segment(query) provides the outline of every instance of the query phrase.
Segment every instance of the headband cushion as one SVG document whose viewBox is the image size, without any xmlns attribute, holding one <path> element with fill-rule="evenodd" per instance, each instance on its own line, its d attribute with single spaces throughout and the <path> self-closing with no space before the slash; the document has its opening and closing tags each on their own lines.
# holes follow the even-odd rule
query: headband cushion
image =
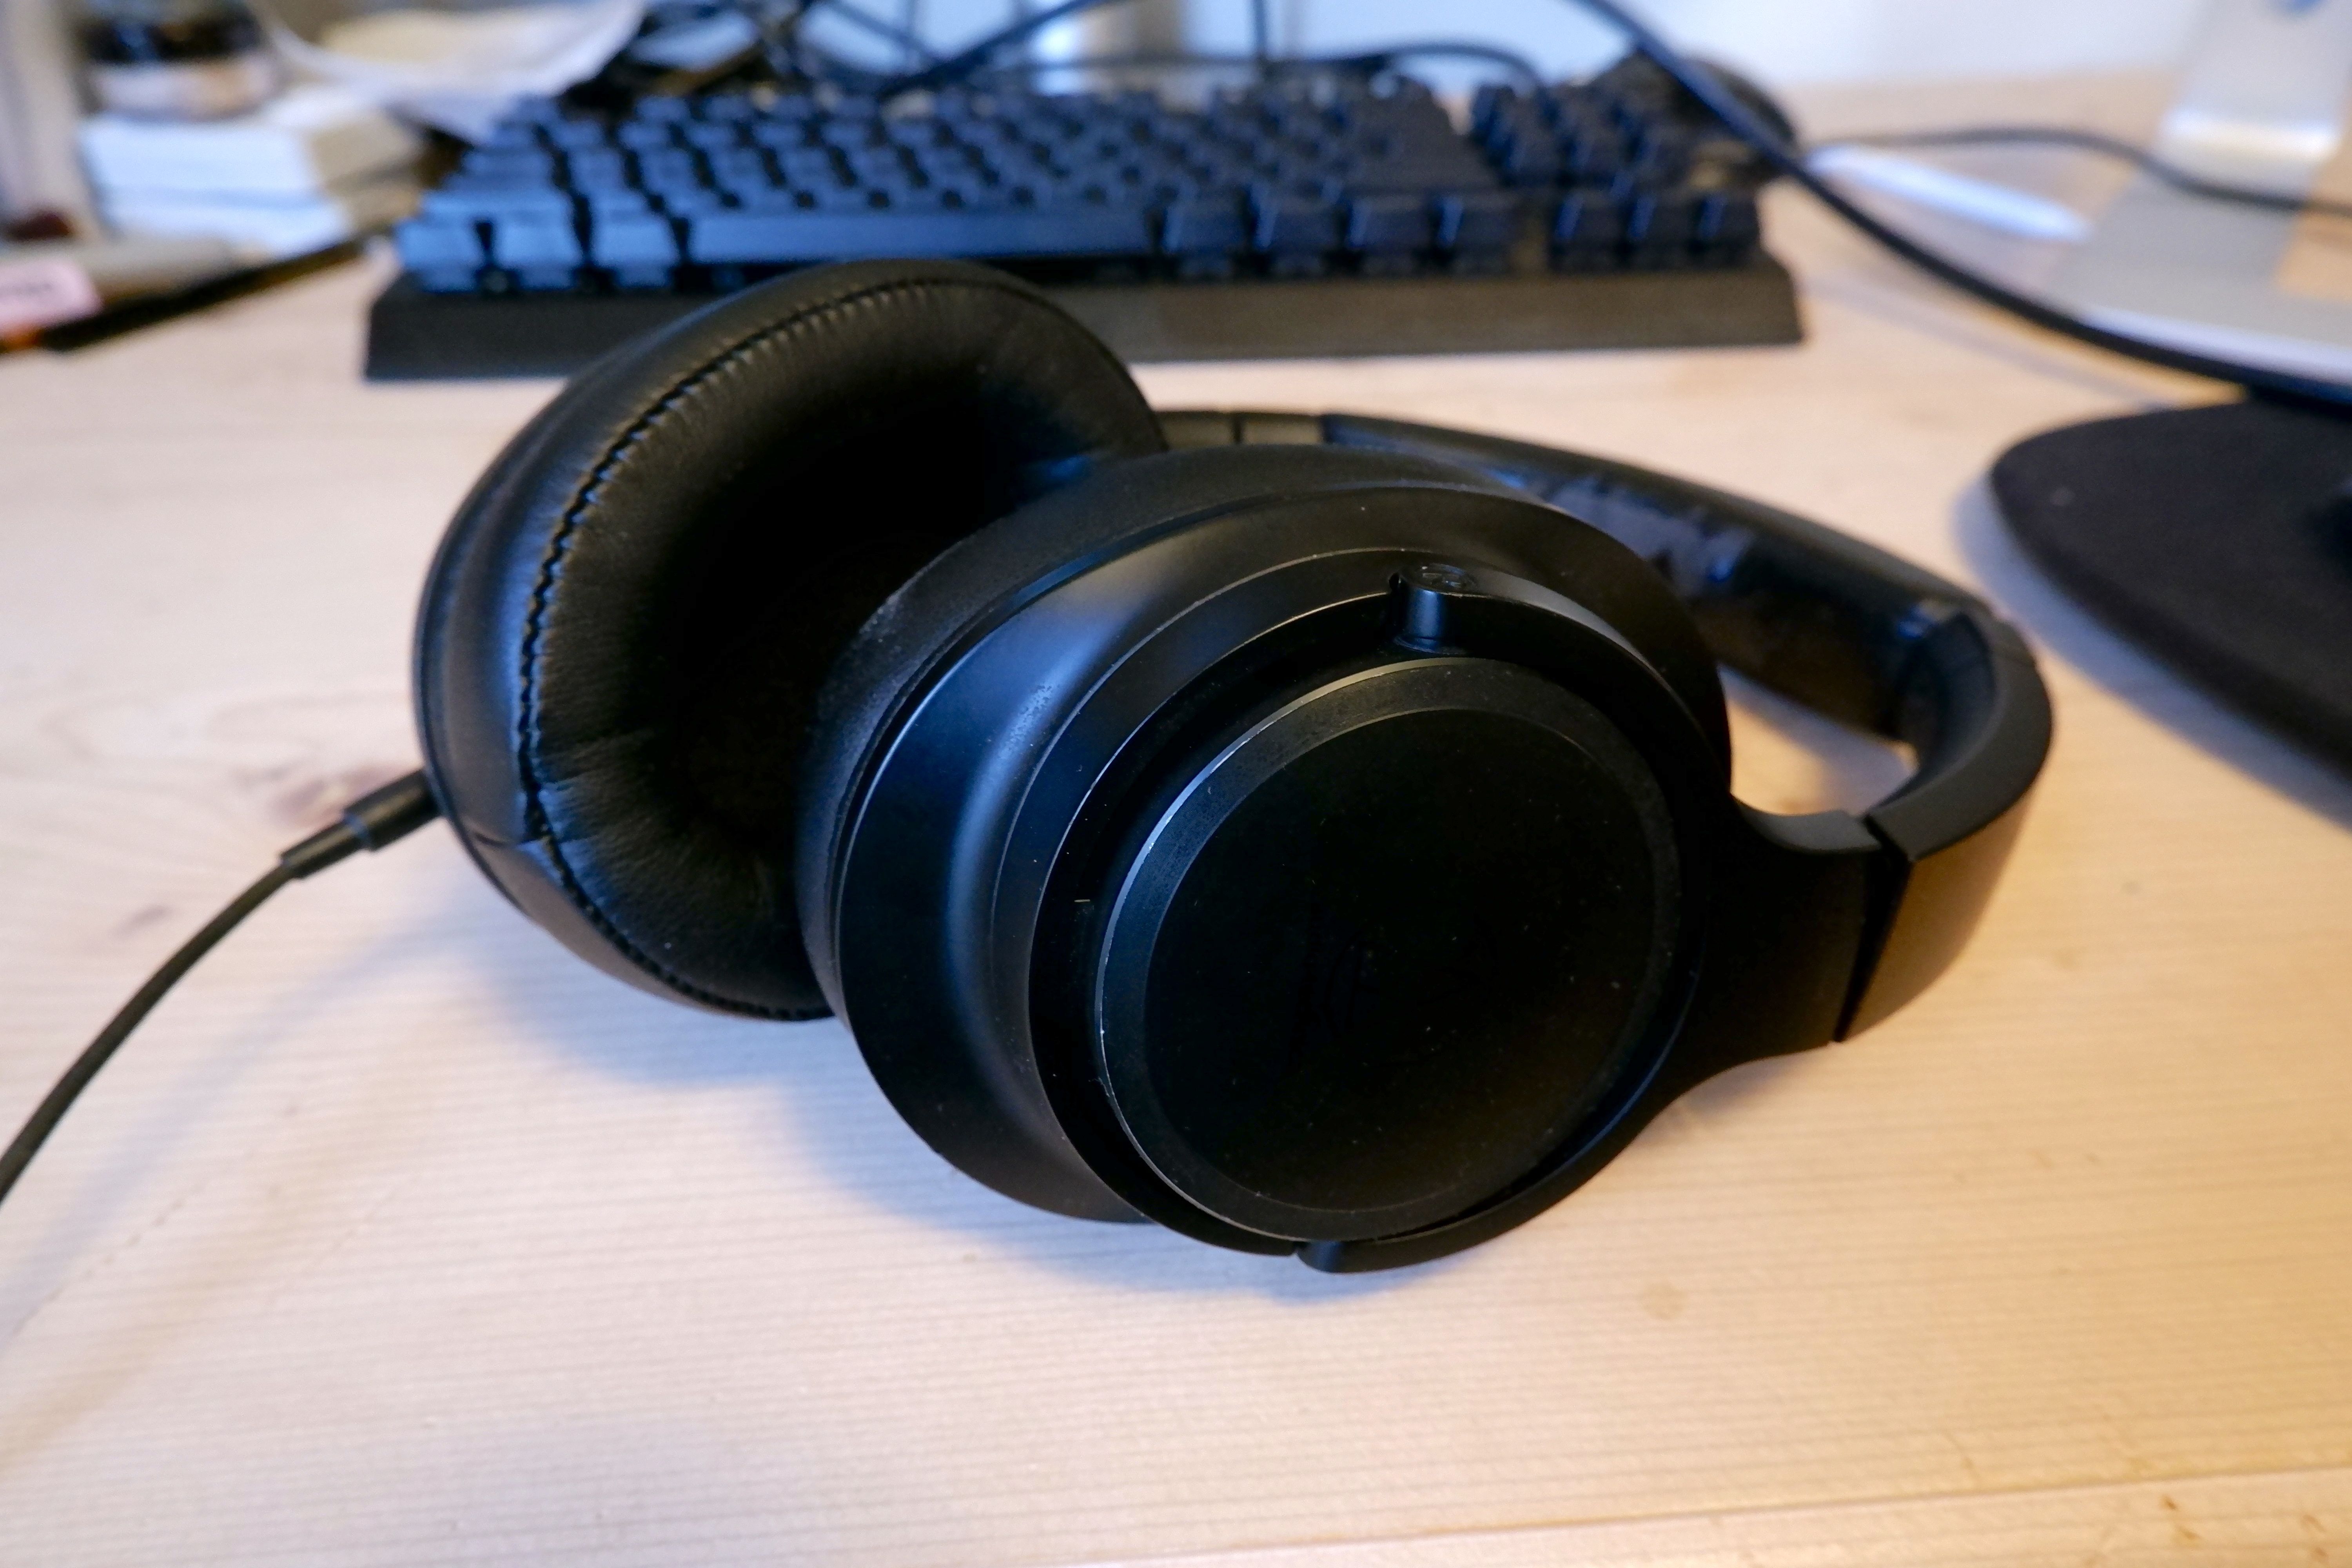
<svg viewBox="0 0 2352 1568">
<path fill-rule="evenodd" d="M 1110 351 L 1029 288 L 983 267 L 885 262 L 812 269 L 728 299 L 595 365 L 518 436 L 462 506 L 434 563 L 419 622 L 418 718 L 428 770 L 446 810 L 481 867 L 528 913 L 590 961 L 640 985 L 725 1011 L 789 1019 L 823 1014 L 794 911 L 792 847 L 802 750 L 817 692 L 836 653 L 898 586 L 950 543 L 1102 462 L 1160 450 L 1159 426 Z"/>
</svg>

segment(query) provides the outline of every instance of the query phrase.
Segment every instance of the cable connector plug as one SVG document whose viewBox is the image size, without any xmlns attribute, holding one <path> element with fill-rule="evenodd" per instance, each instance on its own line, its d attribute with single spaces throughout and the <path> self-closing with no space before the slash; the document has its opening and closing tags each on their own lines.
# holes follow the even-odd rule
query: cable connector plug
<svg viewBox="0 0 2352 1568">
<path fill-rule="evenodd" d="M 341 812 L 337 822 L 279 854 L 279 867 L 289 879 L 305 879 L 361 850 L 377 851 L 440 816 L 440 809 L 421 770 L 396 780 L 353 801 Z"/>
<path fill-rule="evenodd" d="M 235 900 L 167 960 L 131 997 L 71 1065 L 0 1155 L 0 1198 L 5 1198 L 39 1148 L 96 1073 L 176 982 L 247 917 L 291 880 L 306 878 L 362 849 L 379 850 L 441 815 L 422 771 L 395 781 L 349 804 L 332 826 L 281 853 L 276 865 Z"/>
</svg>

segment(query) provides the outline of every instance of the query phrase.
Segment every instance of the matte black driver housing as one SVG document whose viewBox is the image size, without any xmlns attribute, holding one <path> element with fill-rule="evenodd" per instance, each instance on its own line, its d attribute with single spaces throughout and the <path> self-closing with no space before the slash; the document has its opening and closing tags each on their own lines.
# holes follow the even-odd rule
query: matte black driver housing
<svg viewBox="0 0 2352 1568">
<path fill-rule="evenodd" d="M 459 514 L 435 567 L 419 628 L 419 718 L 435 788 L 478 863 L 529 914 L 609 972 L 701 1005 L 784 1019 L 840 1013 L 895 1107 L 950 1163 L 1021 1201 L 1075 1216 L 1152 1219 L 1199 1239 L 1341 1269 L 1388 1267 L 1451 1252 L 1524 1220 L 1576 1186 L 1685 1088 L 1731 1064 L 1820 1044 L 1872 1023 L 1923 988 L 1966 941 L 2004 858 L 2050 736 L 2045 694 L 2018 637 L 1963 592 L 1851 540 L 1739 500 L 1577 455 L 1345 416 L 1153 415 L 1108 351 L 1024 287 L 975 267 L 872 264 L 810 271 L 731 299 L 591 370 L 515 440 Z M 1871 814 L 1774 818 L 1734 802 L 1718 663 L 1917 750 L 1917 776 Z"/>
</svg>

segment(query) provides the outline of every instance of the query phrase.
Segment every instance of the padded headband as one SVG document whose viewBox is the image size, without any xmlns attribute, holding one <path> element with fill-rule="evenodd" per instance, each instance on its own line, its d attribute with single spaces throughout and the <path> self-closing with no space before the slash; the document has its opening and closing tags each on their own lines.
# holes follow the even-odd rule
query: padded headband
<svg viewBox="0 0 2352 1568">
<path fill-rule="evenodd" d="M 1172 447 L 1314 442 L 1412 455 L 1468 468 L 1532 494 L 1615 538 L 1652 563 L 1676 588 L 1720 663 L 1829 717 L 1910 745 L 1918 762 L 1912 778 L 1857 819 L 1877 843 L 1864 941 L 1839 1038 L 1869 1026 L 1918 994 L 1955 958 L 1977 922 L 2022 820 L 2024 803 L 2048 751 L 2053 724 L 2046 693 L 2023 640 L 1979 599 L 1949 582 L 1861 542 L 1754 501 L 1608 459 L 1436 427 L 1341 414 L 1317 416 L 1188 411 L 1160 415 Z"/>
</svg>

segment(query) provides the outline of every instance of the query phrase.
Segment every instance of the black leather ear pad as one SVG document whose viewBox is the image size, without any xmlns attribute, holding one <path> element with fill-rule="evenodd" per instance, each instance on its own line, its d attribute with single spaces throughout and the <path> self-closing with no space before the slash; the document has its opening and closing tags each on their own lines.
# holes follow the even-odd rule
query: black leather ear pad
<svg viewBox="0 0 2352 1568">
<path fill-rule="evenodd" d="M 938 552 L 995 518 L 1104 462 L 1161 450 L 1158 423 L 1115 355 L 1038 294 L 999 272 L 961 264 L 871 263 L 809 270 L 728 299 L 593 366 L 514 439 L 459 510 L 433 567 L 420 616 L 415 670 L 420 732 L 435 791 L 478 864 L 532 918 L 598 966 L 650 989 L 730 1012 L 793 1019 L 826 1011 L 801 942 L 792 859 L 799 764 L 816 694 L 835 655 L 879 604 Z"/>
<path fill-rule="evenodd" d="M 1488 491 L 1524 501 L 1524 492 L 1462 468 L 1403 455 L 1302 445 L 1265 445 L 1190 449 L 1108 468 L 1024 508 L 940 553 L 881 605 L 844 650 L 817 703 L 797 855 L 803 927 L 821 983 L 832 987 L 837 972 L 830 948 L 830 911 L 836 854 L 867 764 L 928 675 L 952 657 L 959 645 L 1063 579 L 1162 531 L 1255 500 L 1403 482 Z"/>
</svg>

